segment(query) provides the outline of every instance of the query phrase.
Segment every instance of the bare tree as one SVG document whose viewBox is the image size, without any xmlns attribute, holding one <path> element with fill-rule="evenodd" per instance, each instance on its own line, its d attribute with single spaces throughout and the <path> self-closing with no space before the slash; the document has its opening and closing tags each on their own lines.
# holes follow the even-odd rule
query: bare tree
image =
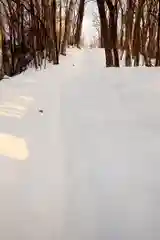
<svg viewBox="0 0 160 240">
<path fill-rule="evenodd" d="M 82 0 L 19 0 L 0 0 L 0 45 L 1 53 L 1 64 L 0 75 L 3 76 L 5 74 L 12 76 L 25 70 L 30 63 L 37 68 L 41 67 L 47 60 L 55 64 L 59 64 L 59 53 L 66 55 L 66 49 L 69 44 L 80 46 L 81 32 L 85 6 L 88 1 Z M 125 52 L 125 62 L 126 66 L 131 66 L 134 59 L 134 66 L 140 66 L 140 56 L 142 56 L 146 66 L 160 66 L 160 0 L 96 0 L 98 8 L 99 17 L 96 18 L 97 23 L 94 22 L 100 42 L 100 46 L 105 48 L 106 63 L 106 67 L 119 66 L 119 52 Z M 116 23 L 121 19 L 121 24 Z"/>
<path fill-rule="evenodd" d="M 125 62 L 126 66 L 131 66 L 132 64 L 132 55 L 131 50 L 132 52 L 131 48 L 132 44 L 132 37 L 133 23 L 134 9 L 134 5 L 133 0 L 127 0 L 127 4 L 126 19 L 126 24 L 125 39 L 125 43 L 126 55 Z"/>
<path fill-rule="evenodd" d="M 66 6 L 66 12 L 65 23 L 65 27 L 63 39 L 61 47 L 61 53 L 62 55 L 66 55 L 67 42 L 70 36 L 71 25 L 72 21 L 73 13 L 74 8 L 75 0 L 70 0 L 69 5 L 70 6 Z"/>
<path fill-rule="evenodd" d="M 106 15 L 105 9 L 104 0 L 97 0 L 97 2 L 99 13 L 101 26 L 102 30 L 102 34 L 104 41 L 104 45 L 106 61 L 106 65 L 107 67 L 111 67 L 113 64 L 113 60 L 111 48 L 110 37 L 109 31 L 108 22 Z"/>
<path fill-rule="evenodd" d="M 80 46 L 80 41 L 81 35 L 82 25 L 84 13 L 84 10 L 85 0 L 80 0 L 78 14 L 77 22 L 76 27 L 75 39 L 75 43 L 79 49 Z"/>
</svg>

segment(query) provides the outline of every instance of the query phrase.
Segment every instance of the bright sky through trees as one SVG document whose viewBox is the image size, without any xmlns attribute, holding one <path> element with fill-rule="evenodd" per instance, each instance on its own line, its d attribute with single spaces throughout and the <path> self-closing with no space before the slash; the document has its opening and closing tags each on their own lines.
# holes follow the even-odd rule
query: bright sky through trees
<svg viewBox="0 0 160 240">
<path fill-rule="evenodd" d="M 97 11 L 97 8 L 96 3 L 91 1 L 92 2 L 88 2 L 86 6 L 85 11 L 83 26 L 83 31 L 86 43 L 90 43 L 93 37 L 94 36 L 96 35 L 96 31 L 94 27 L 93 26 L 93 12 Z"/>
</svg>

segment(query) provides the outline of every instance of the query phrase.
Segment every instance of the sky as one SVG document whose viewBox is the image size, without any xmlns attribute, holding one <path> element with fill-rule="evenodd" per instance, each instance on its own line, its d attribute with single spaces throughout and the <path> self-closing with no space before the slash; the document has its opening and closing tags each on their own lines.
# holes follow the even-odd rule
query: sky
<svg viewBox="0 0 160 240">
<path fill-rule="evenodd" d="M 94 36 L 96 35 L 96 31 L 94 27 L 93 26 L 93 12 L 96 12 L 97 10 L 96 3 L 94 2 L 88 2 L 86 5 L 84 18 L 83 23 L 83 31 L 82 29 L 85 38 L 85 42 L 88 43 L 90 43 L 93 37 Z"/>
</svg>

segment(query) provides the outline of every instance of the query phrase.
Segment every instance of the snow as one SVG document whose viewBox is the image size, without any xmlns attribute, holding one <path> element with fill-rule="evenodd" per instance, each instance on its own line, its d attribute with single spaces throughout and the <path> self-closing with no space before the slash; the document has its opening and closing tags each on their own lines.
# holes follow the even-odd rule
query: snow
<svg viewBox="0 0 160 240">
<path fill-rule="evenodd" d="M 0 83 L 0 144 L 0 172 L 0 239 L 9 240 L 79 240 L 83 239 L 134 240 L 150 239 L 159 240 L 160 209 L 159 205 L 160 195 L 160 178 L 159 174 L 160 162 L 160 110 L 159 106 L 160 98 L 160 68 L 136 68 L 106 69 L 104 65 L 104 56 L 101 50 L 80 50 L 70 49 L 68 57 L 61 57 L 61 65 L 55 66 L 48 64 L 46 69 L 37 72 L 32 69 L 12 79 L 6 79 Z M 43 109 L 43 115 L 38 111 Z"/>
</svg>

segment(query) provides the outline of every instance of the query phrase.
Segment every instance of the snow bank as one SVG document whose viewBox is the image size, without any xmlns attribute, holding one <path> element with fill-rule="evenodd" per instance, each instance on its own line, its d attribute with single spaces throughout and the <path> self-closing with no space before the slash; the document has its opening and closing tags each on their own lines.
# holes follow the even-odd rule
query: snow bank
<svg viewBox="0 0 160 240">
<path fill-rule="evenodd" d="M 159 106 L 160 98 L 160 72 L 158 68 L 112 68 L 106 69 L 104 63 L 104 52 L 97 49 L 93 50 L 85 49 L 78 51 L 70 48 L 68 57 L 61 57 L 61 65 L 55 66 L 48 64 L 46 70 L 36 71 L 31 69 L 16 77 L 0 82 L 0 190 L 1 194 L 0 209 L 0 239 L 10 240 L 16 239 L 37 240 L 72 240 L 89 239 L 96 240 L 103 239 L 108 240 L 149 239 L 160 240 L 160 216 L 159 212 L 160 180 L 159 170 L 160 166 L 160 110 Z M 39 113 L 39 109 L 43 109 L 43 114 Z"/>
</svg>

